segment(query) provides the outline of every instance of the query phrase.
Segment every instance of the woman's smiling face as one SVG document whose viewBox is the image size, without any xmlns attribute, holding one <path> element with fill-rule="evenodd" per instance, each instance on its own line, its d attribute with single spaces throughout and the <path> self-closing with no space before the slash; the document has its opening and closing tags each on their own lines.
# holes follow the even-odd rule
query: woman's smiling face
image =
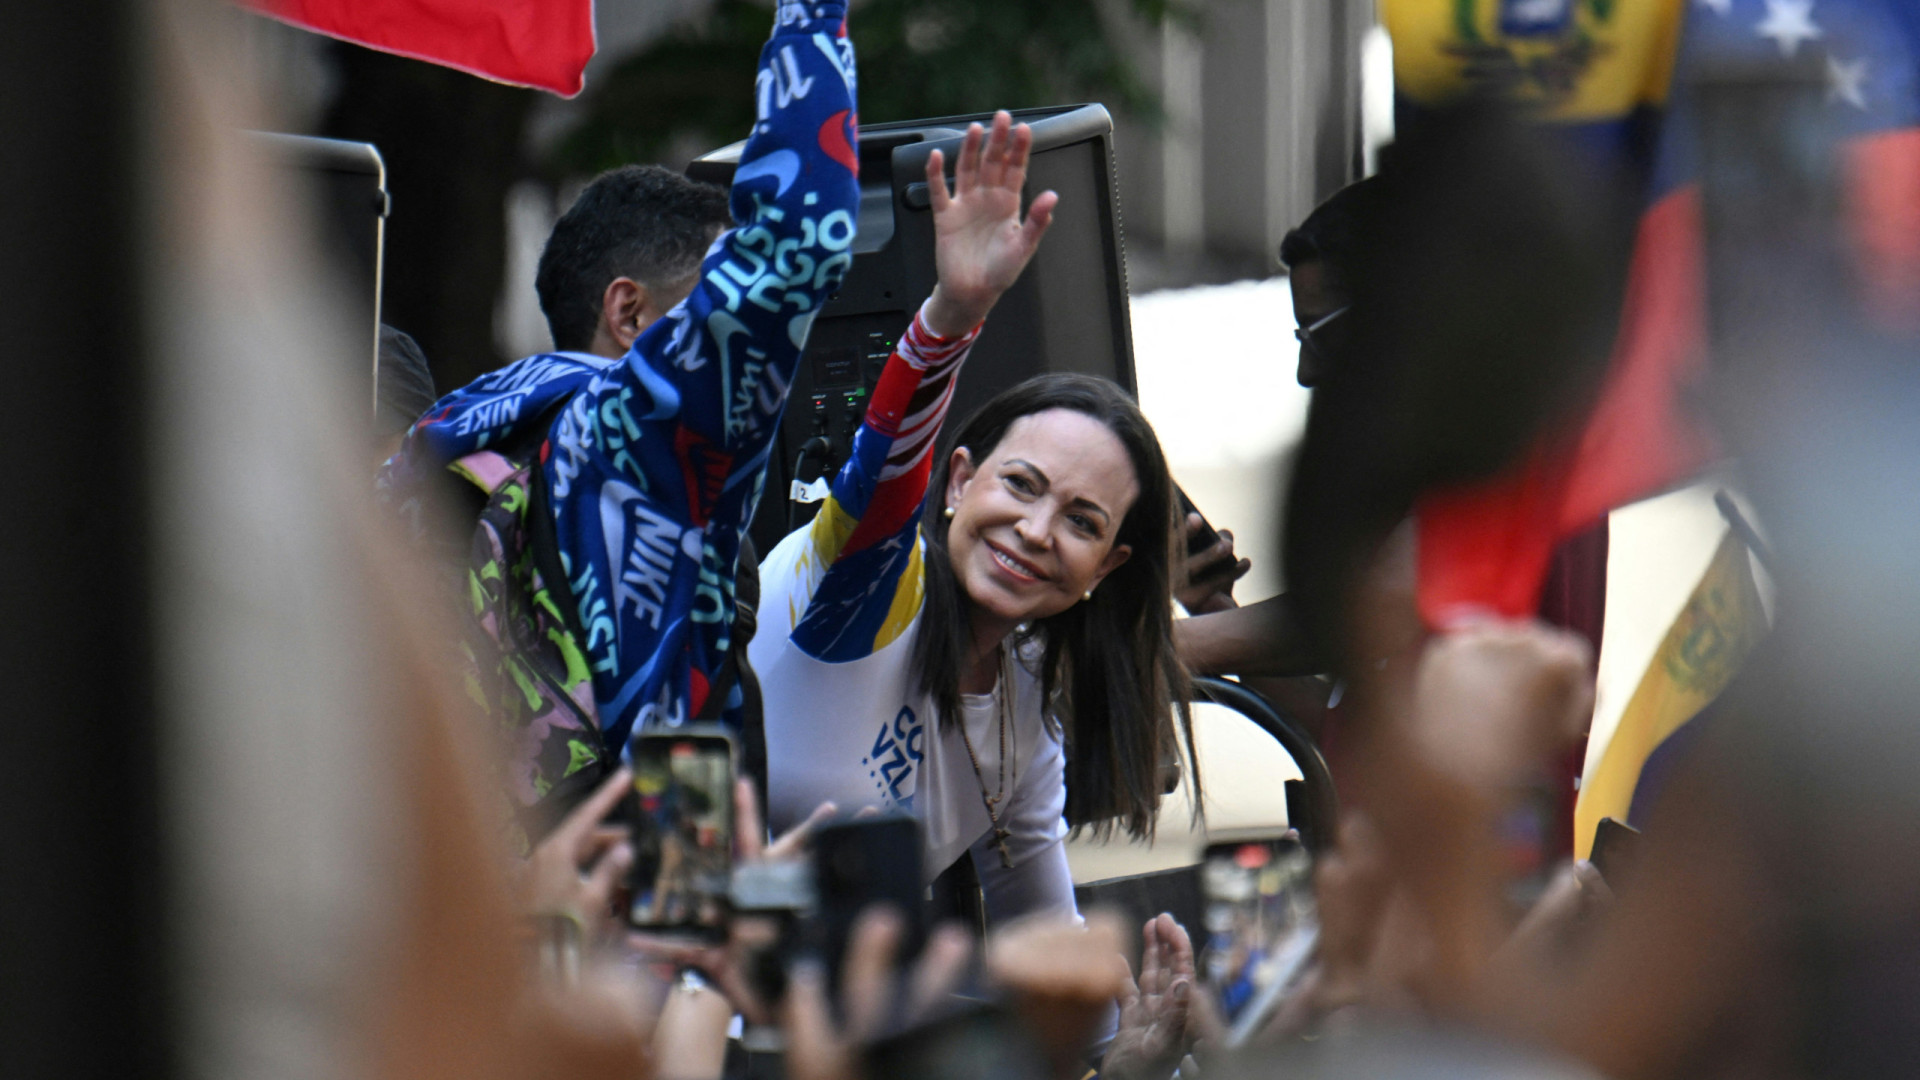
<svg viewBox="0 0 1920 1080">
<path fill-rule="evenodd" d="M 976 462 L 966 448 L 955 449 L 945 499 L 954 514 L 948 528 L 947 546 L 956 578 L 979 613 L 1010 626 L 1057 614 L 1069 608 L 1128 558 L 1131 548 L 1114 540 L 1139 491 L 1134 468 L 1121 441 L 1100 421 L 1074 410 L 1051 409 L 1015 419 L 985 460 Z"/>
</svg>

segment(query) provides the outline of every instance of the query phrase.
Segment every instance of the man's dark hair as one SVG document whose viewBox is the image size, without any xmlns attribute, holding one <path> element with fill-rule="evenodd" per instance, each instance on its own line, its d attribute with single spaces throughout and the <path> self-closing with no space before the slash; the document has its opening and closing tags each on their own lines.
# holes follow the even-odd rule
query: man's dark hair
<svg viewBox="0 0 1920 1080">
<path fill-rule="evenodd" d="M 419 417 L 430 409 L 438 397 L 429 364 L 417 343 L 411 336 L 391 326 L 381 324 L 379 328 L 376 431 L 380 436 L 393 436 L 405 433 Z"/>
<path fill-rule="evenodd" d="M 1286 233 L 1279 250 L 1280 262 L 1290 270 L 1307 261 L 1321 261 L 1332 280 L 1343 287 L 1349 285 L 1358 245 L 1356 230 L 1365 218 L 1377 196 L 1379 184 L 1370 178 L 1347 185 L 1316 207 L 1300 225 Z"/>
<path fill-rule="evenodd" d="M 591 182 L 553 228 L 537 266 L 536 288 L 556 349 L 582 351 L 590 347 L 607 285 L 622 275 L 654 289 L 681 282 L 694 273 L 717 231 L 732 225 L 727 191 L 655 165 L 628 165 L 606 172 Z"/>
</svg>

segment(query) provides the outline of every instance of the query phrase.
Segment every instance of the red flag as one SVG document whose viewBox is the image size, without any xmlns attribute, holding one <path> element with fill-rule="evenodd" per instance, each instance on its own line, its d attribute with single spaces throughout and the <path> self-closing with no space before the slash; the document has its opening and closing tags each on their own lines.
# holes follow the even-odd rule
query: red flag
<svg viewBox="0 0 1920 1080">
<path fill-rule="evenodd" d="M 1612 508 L 1646 495 L 1693 472 L 1715 454 L 1712 438 L 1687 413 L 1681 396 L 1705 371 L 1704 293 L 1698 188 L 1690 185 L 1654 203 L 1641 220 L 1629 276 L 1622 325 L 1599 398 L 1584 431 L 1573 437 L 1556 433 L 1514 470 L 1488 481 L 1427 496 L 1419 504 L 1418 601 L 1423 619 L 1437 627 L 1457 608 L 1474 607 L 1517 618 L 1534 614 L 1554 549 L 1561 540 L 1591 525 Z"/>
<path fill-rule="evenodd" d="M 544 89 L 566 97 L 577 95 L 583 87 L 583 69 L 595 52 L 592 0 L 241 0 L 242 4 L 288 23 L 375 49 L 454 68 L 495 81 Z"/>
<path fill-rule="evenodd" d="M 1879 132 L 1856 139 L 1847 148 L 1847 222 L 1869 314 L 1886 330 L 1910 335 L 1920 331 L 1920 128 L 1910 127 Z"/>
</svg>

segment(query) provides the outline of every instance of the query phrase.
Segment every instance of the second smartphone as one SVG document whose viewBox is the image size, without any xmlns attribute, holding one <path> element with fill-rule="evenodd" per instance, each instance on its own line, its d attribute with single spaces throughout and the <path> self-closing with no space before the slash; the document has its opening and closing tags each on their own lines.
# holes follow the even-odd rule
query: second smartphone
<svg viewBox="0 0 1920 1080">
<path fill-rule="evenodd" d="M 734 782 L 737 769 L 735 742 L 724 729 L 711 725 L 692 725 L 638 734 L 629 745 L 635 797 L 631 824 L 635 859 L 631 876 L 630 924 L 638 928 L 713 937 L 724 932 L 735 841 Z"/>
</svg>

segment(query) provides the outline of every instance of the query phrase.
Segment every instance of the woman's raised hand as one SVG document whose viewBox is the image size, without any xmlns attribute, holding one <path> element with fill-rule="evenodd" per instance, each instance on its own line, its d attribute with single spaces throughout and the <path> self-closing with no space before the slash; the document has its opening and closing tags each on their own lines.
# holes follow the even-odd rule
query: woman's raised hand
<svg viewBox="0 0 1920 1080">
<path fill-rule="evenodd" d="M 996 112 L 990 132 L 971 124 L 960 149 L 952 195 L 947 192 L 942 151 L 934 150 L 928 160 L 927 177 L 936 230 L 936 262 L 939 280 L 926 312 L 927 327 L 942 337 L 962 336 L 981 322 L 1002 293 L 1015 282 L 1037 249 L 1059 199 L 1055 192 L 1047 191 L 1033 198 L 1024 223 L 1021 218 L 1021 199 L 1032 142 L 1031 130 L 1024 124 L 1014 126 L 1008 112 Z"/>
</svg>

